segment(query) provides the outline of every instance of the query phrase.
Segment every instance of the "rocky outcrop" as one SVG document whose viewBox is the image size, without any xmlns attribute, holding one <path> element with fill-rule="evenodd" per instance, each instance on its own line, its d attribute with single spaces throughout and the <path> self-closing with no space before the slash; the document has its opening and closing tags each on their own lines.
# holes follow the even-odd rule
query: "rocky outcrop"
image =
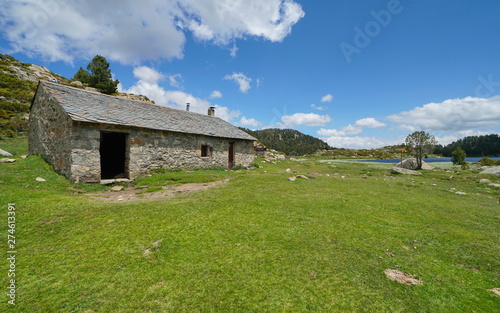
<svg viewBox="0 0 500 313">
<path fill-rule="evenodd" d="M 391 173 L 395 174 L 412 175 L 422 175 L 421 173 L 414 170 L 407 169 L 395 166 L 391 169 Z"/>
<path fill-rule="evenodd" d="M 481 173 L 482 174 L 489 174 L 493 175 L 500 176 L 500 166 L 494 166 L 496 167 L 492 167 L 484 169 Z"/>
<path fill-rule="evenodd" d="M 56 78 L 52 72 L 45 67 L 39 65 L 31 64 L 27 68 L 17 65 L 10 65 L 9 68 L 13 70 L 13 74 L 20 80 L 26 80 L 36 82 L 40 80 L 47 80 L 49 81 L 56 80 Z"/>
</svg>

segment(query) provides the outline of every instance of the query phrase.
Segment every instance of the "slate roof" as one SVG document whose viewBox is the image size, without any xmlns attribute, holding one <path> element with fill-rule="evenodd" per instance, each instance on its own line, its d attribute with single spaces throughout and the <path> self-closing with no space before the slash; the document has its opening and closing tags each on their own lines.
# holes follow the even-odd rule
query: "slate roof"
<svg viewBox="0 0 500 313">
<path fill-rule="evenodd" d="M 52 95 L 74 121 L 119 125 L 152 129 L 157 130 L 204 135 L 209 136 L 235 139 L 256 140 L 256 139 L 238 128 L 217 117 L 197 113 L 154 104 L 111 96 L 45 81 L 41 81 L 40 85 Z"/>
</svg>

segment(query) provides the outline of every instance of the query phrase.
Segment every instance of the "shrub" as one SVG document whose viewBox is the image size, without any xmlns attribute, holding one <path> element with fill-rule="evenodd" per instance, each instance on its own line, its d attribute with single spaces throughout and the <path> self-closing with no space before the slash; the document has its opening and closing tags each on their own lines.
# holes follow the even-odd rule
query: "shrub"
<svg viewBox="0 0 500 313">
<path fill-rule="evenodd" d="M 466 156 L 466 154 L 464 150 L 460 147 L 458 147 L 452 152 L 452 156 L 451 160 L 453 164 L 460 165 L 464 164 Z"/>
<path fill-rule="evenodd" d="M 490 157 L 483 157 L 479 162 L 480 165 L 485 166 L 492 166 L 496 165 L 500 162 L 498 162 L 489 158 Z"/>
</svg>

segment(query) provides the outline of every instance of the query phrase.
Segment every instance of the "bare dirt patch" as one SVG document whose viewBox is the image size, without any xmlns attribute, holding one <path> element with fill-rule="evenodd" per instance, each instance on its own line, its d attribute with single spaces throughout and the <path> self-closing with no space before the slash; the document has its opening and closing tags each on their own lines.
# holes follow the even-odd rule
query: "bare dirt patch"
<svg viewBox="0 0 500 313">
<path fill-rule="evenodd" d="M 386 269 L 384 272 L 388 278 L 394 281 L 396 281 L 403 284 L 410 285 L 421 285 L 423 282 L 420 280 L 415 278 L 414 279 L 415 275 L 408 274 L 398 270 Z"/>
<path fill-rule="evenodd" d="M 489 289 L 489 291 L 493 292 L 496 296 L 500 296 L 500 288 L 492 288 L 494 289 Z"/>
<path fill-rule="evenodd" d="M 190 183 L 173 186 L 163 186 L 161 190 L 153 192 L 147 192 L 143 189 L 136 189 L 130 186 L 119 191 L 111 191 L 96 193 L 89 193 L 86 195 L 93 199 L 111 203 L 119 203 L 141 201 L 145 201 L 169 198 L 181 193 L 193 192 L 202 190 L 206 190 L 212 187 L 226 183 L 229 181 L 228 179 L 224 180 L 206 183 Z"/>
</svg>

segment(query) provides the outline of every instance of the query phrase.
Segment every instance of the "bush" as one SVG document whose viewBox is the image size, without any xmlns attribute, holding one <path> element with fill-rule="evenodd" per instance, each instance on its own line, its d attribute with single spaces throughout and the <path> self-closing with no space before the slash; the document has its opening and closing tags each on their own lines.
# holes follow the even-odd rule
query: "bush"
<svg viewBox="0 0 500 313">
<path fill-rule="evenodd" d="M 460 147 L 458 147 L 452 152 L 452 156 L 451 159 L 452 163 L 456 165 L 460 165 L 464 164 L 466 156 L 466 154 L 464 150 Z"/>
<path fill-rule="evenodd" d="M 479 162 L 480 165 L 485 166 L 491 166 L 500 165 L 500 160 L 498 161 L 493 160 L 488 157 L 483 157 Z"/>
</svg>

